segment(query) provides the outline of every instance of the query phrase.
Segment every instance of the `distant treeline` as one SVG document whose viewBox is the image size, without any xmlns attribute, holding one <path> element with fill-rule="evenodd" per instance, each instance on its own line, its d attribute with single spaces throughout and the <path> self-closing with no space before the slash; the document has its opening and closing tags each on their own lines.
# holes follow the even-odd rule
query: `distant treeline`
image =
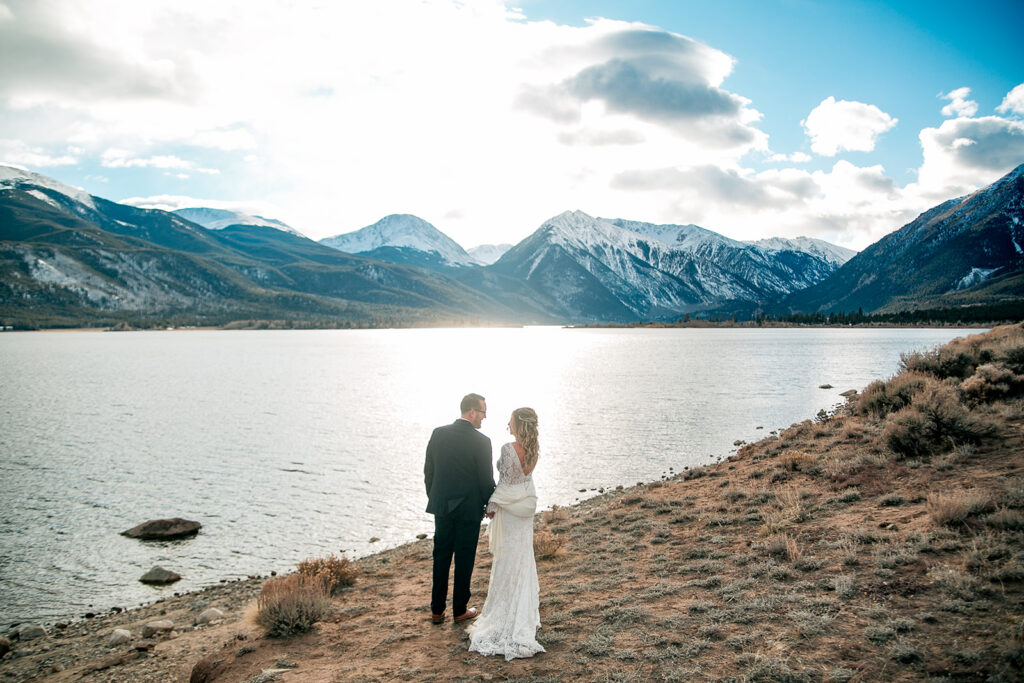
<svg viewBox="0 0 1024 683">
<path fill-rule="evenodd" d="M 943 326 L 970 325 L 990 326 L 1024 320 L 1024 299 L 998 303 L 967 306 L 879 313 L 864 313 L 862 309 L 852 312 L 769 314 L 760 312 L 745 320 L 738 316 L 724 317 L 692 318 L 688 315 L 676 320 L 676 324 L 683 325 L 700 322 L 732 324 L 746 323 L 759 326 L 770 325 L 812 325 L 816 326 L 887 325 L 939 325 Z"/>
</svg>

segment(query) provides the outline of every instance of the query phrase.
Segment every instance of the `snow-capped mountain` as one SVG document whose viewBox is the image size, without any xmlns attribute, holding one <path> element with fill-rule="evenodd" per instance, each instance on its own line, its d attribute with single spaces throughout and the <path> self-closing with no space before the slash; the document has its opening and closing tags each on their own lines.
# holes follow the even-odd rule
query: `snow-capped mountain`
<svg viewBox="0 0 1024 683">
<path fill-rule="evenodd" d="M 626 319 L 662 317 L 701 309 L 728 300 L 758 301 L 775 298 L 811 284 L 830 274 L 837 266 L 802 251 L 770 250 L 739 242 L 694 225 L 657 225 L 621 219 L 598 219 L 579 211 L 568 211 L 545 222 L 535 233 L 511 249 L 491 267 L 497 271 L 525 279 L 565 315 L 598 319 Z"/>
<path fill-rule="evenodd" d="M 480 261 L 475 259 L 453 240 L 427 221 L 410 214 L 392 214 L 371 225 L 352 232 L 322 239 L 320 243 L 346 253 L 365 255 L 382 260 L 431 268 L 445 268 L 481 265 Z"/>
<path fill-rule="evenodd" d="M 467 252 L 471 257 L 484 264 L 489 265 L 495 262 L 510 249 L 512 248 L 512 244 L 503 243 L 501 244 L 486 244 L 470 248 Z"/>
<path fill-rule="evenodd" d="M 220 230 L 231 225 L 261 226 L 275 228 L 296 235 L 301 235 L 301 233 L 283 222 L 275 219 L 269 219 L 259 216 L 236 211 L 203 207 L 175 209 L 173 213 L 211 230 Z"/>
<path fill-rule="evenodd" d="M 969 195 L 949 200 L 923 213 L 913 221 L 883 238 L 852 258 L 830 277 L 817 285 L 792 295 L 783 302 L 784 310 L 814 312 L 900 310 L 925 306 L 931 308 L 997 301 L 1022 294 L 1024 271 L 1024 163 L 996 182 Z"/>
<path fill-rule="evenodd" d="M 774 237 L 753 241 L 746 241 L 745 244 L 755 245 L 764 249 L 774 251 L 801 251 L 836 265 L 841 266 L 858 253 L 857 251 L 818 239 L 800 236 L 793 238 Z"/>
<path fill-rule="evenodd" d="M 55 199 L 47 190 L 61 195 L 74 202 L 95 210 L 95 205 L 92 196 L 80 189 L 69 186 L 49 177 L 11 166 L 0 165 L 0 188 L 9 188 L 22 190 L 42 201 L 54 205 Z"/>
</svg>

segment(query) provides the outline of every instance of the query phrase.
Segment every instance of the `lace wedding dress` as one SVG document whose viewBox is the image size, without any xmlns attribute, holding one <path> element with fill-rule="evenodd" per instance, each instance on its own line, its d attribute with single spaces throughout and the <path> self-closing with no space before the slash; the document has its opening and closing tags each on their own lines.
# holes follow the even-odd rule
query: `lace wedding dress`
<svg viewBox="0 0 1024 683">
<path fill-rule="evenodd" d="M 529 657 L 546 650 L 536 641 L 536 631 L 540 627 L 539 606 L 539 587 L 533 548 L 533 516 L 536 509 L 536 495 L 532 476 L 525 475 L 513 445 L 509 443 L 503 446 L 498 462 L 499 482 L 487 508 L 496 513 L 490 523 L 490 549 L 493 559 L 487 596 L 481 614 L 467 630 L 470 636 L 469 651 L 487 655 L 504 655 L 506 660 Z"/>
</svg>

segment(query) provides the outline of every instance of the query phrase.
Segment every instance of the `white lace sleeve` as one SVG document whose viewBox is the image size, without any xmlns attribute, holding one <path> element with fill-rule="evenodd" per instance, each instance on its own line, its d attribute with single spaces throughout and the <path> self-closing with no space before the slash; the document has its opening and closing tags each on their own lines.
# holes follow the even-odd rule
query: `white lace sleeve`
<svg viewBox="0 0 1024 683">
<path fill-rule="evenodd" d="M 518 456 L 512 443 L 507 443 L 502 446 L 497 464 L 497 468 L 499 476 L 498 486 L 522 482 L 523 476 L 521 470 L 518 464 Z M 488 513 L 496 511 L 497 507 L 496 503 L 488 502 L 487 509 Z"/>
</svg>

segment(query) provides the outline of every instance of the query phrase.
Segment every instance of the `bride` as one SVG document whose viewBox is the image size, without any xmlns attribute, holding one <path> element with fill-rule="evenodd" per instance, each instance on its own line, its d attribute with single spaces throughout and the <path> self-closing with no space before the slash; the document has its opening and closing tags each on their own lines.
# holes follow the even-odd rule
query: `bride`
<svg viewBox="0 0 1024 683">
<path fill-rule="evenodd" d="M 489 525 L 489 544 L 493 559 L 488 591 L 481 615 L 467 630 L 470 636 L 469 651 L 487 655 L 503 655 L 507 660 L 532 656 L 546 650 L 536 641 L 536 631 L 540 627 L 539 608 L 539 588 L 533 548 L 533 520 L 537 500 L 532 474 L 538 459 L 538 438 L 537 415 L 533 409 L 525 407 L 513 411 L 508 427 L 516 441 L 503 445 L 498 462 L 499 482 L 487 506 L 488 516 L 494 515 Z"/>
</svg>

